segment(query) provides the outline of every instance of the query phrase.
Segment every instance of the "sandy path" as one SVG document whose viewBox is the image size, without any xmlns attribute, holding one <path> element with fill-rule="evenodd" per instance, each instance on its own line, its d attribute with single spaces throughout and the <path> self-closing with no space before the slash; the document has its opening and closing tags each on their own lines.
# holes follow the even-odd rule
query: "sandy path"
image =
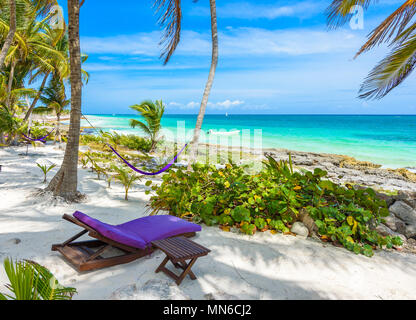
<svg viewBox="0 0 416 320">
<path fill-rule="evenodd" d="M 61 242 L 78 232 L 78 228 L 60 219 L 63 214 L 79 210 L 106 222 L 117 224 L 145 215 L 147 197 L 144 181 L 131 192 L 131 202 L 123 201 L 123 188 L 115 184 L 111 189 L 107 189 L 104 181 L 95 180 L 96 176 L 85 170 L 80 170 L 80 191 L 88 195 L 87 203 L 71 205 L 53 202 L 49 199 L 35 199 L 29 196 L 34 189 L 42 186 L 41 173 L 34 162 L 39 158 L 46 158 L 60 163 L 63 152 L 49 146 L 30 151 L 40 155 L 28 157 L 17 156 L 25 149 L 0 149 L 0 163 L 4 166 L 0 176 L 0 261 L 7 257 L 32 259 L 48 267 L 64 285 L 76 287 L 79 293 L 75 299 L 99 299 L 116 298 L 145 299 L 149 298 L 176 299 L 203 299 L 207 298 L 232 299 L 416 299 L 416 256 L 393 252 L 377 252 L 373 259 L 355 255 L 345 250 L 311 240 L 305 240 L 293 237 L 263 233 L 253 237 L 223 232 L 216 228 L 205 227 L 196 240 L 213 251 L 210 255 L 199 260 L 193 269 L 198 277 L 197 281 L 185 280 L 179 288 L 163 275 L 153 273 L 164 256 L 160 252 L 154 253 L 151 259 L 145 258 L 129 264 L 84 274 L 79 274 L 55 253 L 50 251 L 51 244 Z M 0 291 L 7 279 L 2 268 L 0 268 Z M 13 243 L 16 238 L 22 241 L 18 244 Z"/>
</svg>

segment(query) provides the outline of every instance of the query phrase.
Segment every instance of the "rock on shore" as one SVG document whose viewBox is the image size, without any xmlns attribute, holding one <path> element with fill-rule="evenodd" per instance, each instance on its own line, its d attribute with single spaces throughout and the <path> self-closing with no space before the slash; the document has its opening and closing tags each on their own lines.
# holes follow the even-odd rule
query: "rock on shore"
<svg viewBox="0 0 416 320">
<path fill-rule="evenodd" d="M 379 233 L 385 236 L 398 236 L 404 240 L 404 244 L 402 249 L 416 254 L 416 174 L 405 169 L 384 169 L 379 165 L 368 162 L 363 162 L 347 156 L 328 154 L 322 154 L 274 149 L 268 149 L 265 154 L 273 156 L 277 160 L 287 160 L 290 154 L 295 167 L 313 171 L 316 167 L 328 172 L 328 178 L 332 181 L 339 184 L 350 184 L 357 188 L 365 188 L 370 187 L 378 191 L 378 196 L 386 201 L 390 212 L 390 216 L 384 219 L 383 224 L 377 227 Z"/>
<path fill-rule="evenodd" d="M 317 167 L 328 172 L 328 178 L 334 182 L 340 184 L 344 184 L 348 183 L 354 185 L 358 185 L 367 187 L 371 187 L 377 190 L 400 191 L 409 191 L 416 190 L 416 174 L 405 169 L 388 169 L 380 168 L 383 166 L 367 162 L 359 161 L 351 157 L 347 156 L 331 154 L 324 154 L 292 151 L 283 149 L 266 149 L 264 154 L 273 156 L 277 160 L 288 160 L 290 153 L 294 166 L 302 168 L 312 171 Z"/>
</svg>

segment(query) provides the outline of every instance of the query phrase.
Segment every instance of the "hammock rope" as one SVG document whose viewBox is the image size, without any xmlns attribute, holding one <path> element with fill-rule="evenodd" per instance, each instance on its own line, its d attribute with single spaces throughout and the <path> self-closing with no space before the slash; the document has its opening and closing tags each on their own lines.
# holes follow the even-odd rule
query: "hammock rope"
<svg viewBox="0 0 416 320">
<path fill-rule="evenodd" d="M 44 140 L 51 135 L 55 130 L 54 128 L 51 132 L 49 132 L 46 136 L 36 139 L 31 138 L 24 134 L 22 134 L 25 139 L 33 142 L 39 141 L 43 142 L 47 142 Z"/>
<path fill-rule="evenodd" d="M 171 168 L 177 160 L 179 157 L 184 151 L 187 148 L 188 144 L 185 144 L 185 145 L 177 155 L 164 167 L 160 170 L 156 172 L 152 173 L 153 172 L 147 172 L 140 170 L 134 166 L 124 158 L 109 144 L 105 142 L 106 145 L 111 149 L 114 154 L 118 157 L 129 167 L 134 171 L 140 174 L 148 176 L 155 176 L 165 172 Z M 84 118 L 95 131 L 101 136 L 101 132 L 96 129 L 91 123 L 85 115 L 82 115 Z"/>
<path fill-rule="evenodd" d="M 107 143 L 106 144 L 122 161 L 133 170 L 138 173 L 149 176 L 155 176 L 160 174 L 170 169 L 174 164 L 179 157 L 186 148 L 188 145 L 187 143 L 182 149 L 167 165 L 157 172 L 153 173 L 147 172 L 142 171 L 138 169 L 131 164 L 118 153 L 112 146 Z"/>
</svg>

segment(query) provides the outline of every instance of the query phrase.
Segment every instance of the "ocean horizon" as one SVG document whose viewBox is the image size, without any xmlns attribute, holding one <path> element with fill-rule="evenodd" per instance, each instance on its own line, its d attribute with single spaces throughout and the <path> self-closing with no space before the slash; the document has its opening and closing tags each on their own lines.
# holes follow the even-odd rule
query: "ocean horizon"
<svg viewBox="0 0 416 320">
<path fill-rule="evenodd" d="M 305 115 L 291 114 L 231 114 L 227 116 L 223 114 L 207 114 L 202 128 L 205 133 L 210 130 L 219 131 L 231 131 L 236 130 L 250 132 L 251 143 L 254 148 L 253 141 L 254 132 L 262 131 L 262 148 L 279 148 L 299 151 L 348 155 L 362 161 L 369 161 L 390 168 L 416 168 L 416 115 L 358 115 L 314 114 Z M 135 114 L 86 114 L 89 121 L 96 127 L 105 131 L 113 130 L 125 134 L 131 134 L 144 135 L 139 129 L 134 129 L 129 126 L 129 119 L 141 119 Z M 189 114 L 165 114 L 162 120 L 162 128 L 176 134 L 179 123 L 184 124 L 186 135 L 186 142 L 190 141 L 196 122 L 197 115 Z M 82 126 L 90 125 L 83 119 Z M 201 142 L 208 142 L 203 135 Z"/>
</svg>

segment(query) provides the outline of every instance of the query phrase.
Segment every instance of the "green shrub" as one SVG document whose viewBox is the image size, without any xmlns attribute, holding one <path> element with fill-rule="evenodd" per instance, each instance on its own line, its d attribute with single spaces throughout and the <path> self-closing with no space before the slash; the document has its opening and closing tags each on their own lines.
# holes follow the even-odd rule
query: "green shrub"
<svg viewBox="0 0 416 320">
<path fill-rule="evenodd" d="M 85 145 L 86 145 L 92 142 L 99 144 L 100 144 L 104 143 L 104 139 L 102 137 L 94 135 L 81 135 L 80 138 L 80 142 Z"/>
<path fill-rule="evenodd" d="M 142 151 L 145 152 L 150 152 L 151 144 L 150 140 L 134 135 L 122 135 L 115 133 L 103 133 L 104 136 L 88 135 L 82 135 L 80 138 L 80 142 L 85 145 L 90 145 L 97 149 L 104 150 L 110 150 L 105 146 L 105 142 L 107 142 L 111 145 L 117 150 L 116 146 L 122 146 L 132 150 Z"/>
<path fill-rule="evenodd" d="M 270 230 L 274 232 L 288 233 L 292 224 L 300 219 L 300 213 L 307 213 L 315 220 L 319 233 L 323 240 L 341 244 L 351 251 L 371 256 L 376 247 L 391 247 L 402 243 L 401 238 L 383 237 L 374 230 L 374 226 L 380 223 L 382 218 L 389 215 L 386 202 L 377 198 L 373 189 L 357 190 L 337 185 L 328 180 L 324 180 L 328 172 L 318 169 L 313 172 L 306 171 L 294 172 L 291 162 L 277 161 L 269 158 L 263 171 L 254 175 L 246 173 L 245 168 L 228 164 L 225 169 L 217 169 L 211 166 L 194 165 L 192 172 L 179 170 L 170 172 L 163 176 L 163 182 L 160 187 L 153 186 L 156 195 L 151 198 L 151 204 L 155 214 L 160 210 L 167 210 L 173 215 L 209 225 L 217 225 L 240 228 L 245 234 L 253 234 L 257 231 Z"/>
<path fill-rule="evenodd" d="M 150 140 L 134 135 L 122 135 L 120 139 L 120 145 L 132 150 L 137 150 L 147 152 L 149 152 L 152 144 Z"/>
</svg>

